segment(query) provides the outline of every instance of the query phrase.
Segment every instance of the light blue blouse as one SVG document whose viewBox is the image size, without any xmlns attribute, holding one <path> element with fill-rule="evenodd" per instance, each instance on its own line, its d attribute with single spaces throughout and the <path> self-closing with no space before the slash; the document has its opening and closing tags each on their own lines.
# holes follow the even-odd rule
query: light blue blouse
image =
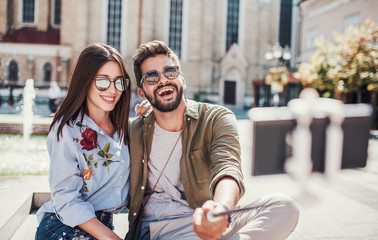
<svg viewBox="0 0 378 240">
<path fill-rule="evenodd" d="M 119 213 L 128 203 L 130 163 L 129 151 L 127 145 L 123 144 L 123 138 L 119 139 L 118 133 L 114 134 L 113 138 L 109 137 L 89 116 L 84 115 L 83 121 L 76 120 L 69 126 L 66 124 L 63 128 L 62 134 L 57 141 L 57 132 L 60 122 L 58 122 L 54 125 L 47 138 L 47 146 L 51 161 L 49 181 L 52 195 L 52 200 L 44 204 L 36 213 L 39 224 L 46 212 L 55 212 L 58 218 L 66 225 L 73 227 L 84 223 L 92 218 L 96 217 L 95 211 L 101 210 L 106 212 Z"/>
</svg>

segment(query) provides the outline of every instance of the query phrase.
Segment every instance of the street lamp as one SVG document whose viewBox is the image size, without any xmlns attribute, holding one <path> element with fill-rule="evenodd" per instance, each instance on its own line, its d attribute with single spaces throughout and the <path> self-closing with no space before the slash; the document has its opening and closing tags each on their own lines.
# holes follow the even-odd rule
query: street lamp
<svg viewBox="0 0 378 240">
<path fill-rule="evenodd" d="M 287 63 L 291 58 L 290 48 L 287 45 L 283 48 L 277 41 L 272 47 L 269 45 L 267 46 L 265 54 L 265 59 L 269 61 L 275 59 L 275 64 L 268 69 L 268 73 L 265 79 L 265 83 L 271 85 L 271 90 L 273 94 L 273 102 L 274 106 L 278 106 L 280 100 L 279 95 L 283 90 L 284 85 L 288 82 L 287 75 L 287 66 L 286 68 Z"/>
<path fill-rule="evenodd" d="M 282 57 L 284 61 L 289 61 L 291 58 L 291 52 L 290 48 L 286 45 L 283 51 Z"/>
<path fill-rule="evenodd" d="M 272 48 L 272 54 L 275 59 L 278 59 L 282 57 L 283 50 L 279 43 L 277 41 Z"/>
<path fill-rule="evenodd" d="M 269 45 L 267 45 L 265 55 L 265 59 L 269 61 L 273 59 L 273 54 L 271 48 L 271 46 Z"/>
<path fill-rule="evenodd" d="M 283 49 L 281 46 L 277 41 L 273 46 L 267 45 L 266 51 L 264 57 L 265 55 L 265 59 L 269 61 L 273 59 L 275 59 L 279 61 L 278 63 L 282 63 L 281 62 L 285 63 L 291 59 L 291 55 L 290 48 L 286 45 Z"/>
</svg>

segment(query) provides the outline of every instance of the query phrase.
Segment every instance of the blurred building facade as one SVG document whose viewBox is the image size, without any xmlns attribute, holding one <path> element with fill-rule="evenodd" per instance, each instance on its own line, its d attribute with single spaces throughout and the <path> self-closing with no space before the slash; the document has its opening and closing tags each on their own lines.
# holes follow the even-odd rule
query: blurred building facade
<svg viewBox="0 0 378 240">
<path fill-rule="evenodd" d="M 298 49 L 296 61 L 297 63 L 309 60 L 314 52 L 314 39 L 322 35 L 328 42 L 333 42 L 333 32 L 338 32 L 343 33 L 349 25 L 358 25 L 364 22 L 367 18 L 371 18 L 378 22 L 378 1 L 374 0 L 295 0 L 298 7 L 298 13 L 294 17 L 293 21 L 297 24 L 296 28 L 298 28 L 297 37 L 293 38 Z"/>
<path fill-rule="evenodd" d="M 61 86 L 67 85 L 71 69 L 78 55 L 85 46 L 96 41 L 111 44 L 119 50 L 126 61 L 129 71 L 133 77 L 131 60 L 136 48 L 142 43 L 156 39 L 164 41 L 179 54 L 185 78 L 188 86 L 187 93 L 190 98 L 199 93 L 206 95 L 208 99 L 224 105 L 241 107 L 245 98 L 252 95 L 251 79 L 263 77 L 266 70 L 264 56 L 267 44 L 273 45 L 279 38 L 279 29 L 281 0 L 151 0 L 41 0 L 0 0 L 0 82 L 4 84 L 14 84 L 23 85 L 28 78 L 34 78 L 36 86 L 48 86 L 50 81 L 57 80 Z M 282 0 L 282 2 L 291 2 L 291 0 Z"/>
<path fill-rule="evenodd" d="M 28 1 L 0 0 L 0 83 L 23 86 L 27 79 L 31 78 L 35 80 L 37 86 L 48 86 L 51 81 L 67 82 L 68 76 L 70 69 L 69 63 L 72 56 L 71 47 L 61 43 L 60 39 L 61 35 L 60 27 L 61 13 L 61 5 L 60 0 L 42 0 Z"/>
</svg>

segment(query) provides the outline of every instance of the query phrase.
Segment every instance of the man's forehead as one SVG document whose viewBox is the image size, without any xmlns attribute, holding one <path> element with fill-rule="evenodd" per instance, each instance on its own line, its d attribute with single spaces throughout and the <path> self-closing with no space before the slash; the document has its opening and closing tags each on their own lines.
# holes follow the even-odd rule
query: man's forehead
<svg viewBox="0 0 378 240">
<path fill-rule="evenodd" d="M 146 72 L 152 70 L 159 70 L 159 71 L 163 70 L 165 66 L 174 66 L 176 65 L 172 59 L 165 55 L 155 55 L 157 56 L 147 58 L 141 65 L 141 68 L 142 72 Z"/>
</svg>

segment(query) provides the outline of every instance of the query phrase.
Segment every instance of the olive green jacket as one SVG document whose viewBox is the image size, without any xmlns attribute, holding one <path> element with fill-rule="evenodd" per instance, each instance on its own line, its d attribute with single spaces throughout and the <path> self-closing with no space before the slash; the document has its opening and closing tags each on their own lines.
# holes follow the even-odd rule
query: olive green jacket
<svg viewBox="0 0 378 240">
<path fill-rule="evenodd" d="M 222 177 L 229 176 L 235 179 L 239 186 L 240 190 L 240 196 L 244 195 L 244 187 L 241 166 L 239 137 L 237 129 L 236 119 L 233 113 L 229 110 L 221 106 L 195 102 L 191 100 L 186 100 L 186 108 L 182 136 L 182 156 L 180 162 L 180 171 L 186 197 L 189 204 L 193 209 L 201 206 L 206 201 L 212 198 L 216 184 Z M 135 120 L 130 124 L 130 157 L 131 155 L 130 187 L 129 224 L 133 227 L 141 206 L 147 181 L 147 160 L 150 154 L 154 129 L 155 117 L 152 110 L 143 117 Z M 168 152 L 173 149 L 167 149 Z"/>
</svg>

